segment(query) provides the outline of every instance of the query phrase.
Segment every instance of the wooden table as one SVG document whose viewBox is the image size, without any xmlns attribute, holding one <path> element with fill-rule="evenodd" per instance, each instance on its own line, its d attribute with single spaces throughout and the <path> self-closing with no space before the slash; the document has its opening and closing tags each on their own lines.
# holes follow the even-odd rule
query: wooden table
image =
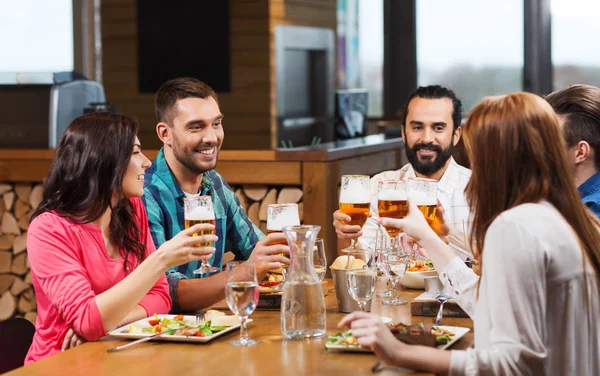
<svg viewBox="0 0 600 376">
<path fill-rule="evenodd" d="M 278 311 L 260 311 L 253 312 L 251 317 L 254 321 L 248 325 L 249 336 L 260 341 L 259 345 L 251 348 L 232 347 L 228 342 L 240 335 L 237 331 L 225 335 L 206 344 L 163 342 L 150 342 L 116 353 L 107 353 L 105 350 L 127 342 L 108 337 L 98 342 L 87 343 L 78 347 L 19 369 L 7 374 L 11 376 L 73 374 L 90 376 L 101 375 L 178 375 L 196 375 L 200 374 L 260 376 L 281 375 L 372 375 L 371 368 L 378 359 L 374 354 L 327 352 L 325 346 L 326 338 L 306 340 L 284 340 L 280 328 L 280 315 Z M 382 298 L 375 298 L 372 305 L 372 312 L 406 323 L 433 322 L 433 317 L 410 316 L 409 305 L 390 307 L 381 305 Z M 338 331 L 336 324 L 345 314 L 338 312 L 335 292 L 331 291 L 326 297 L 327 313 L 327 333 L 332 334 Z M 466 318 L 445 318 L 443 324 L 473 328 L 471 320 Z M 472 330 L 454 345 L 452 349 L 464 349 L 473 345 Z M 405 290 L 400 297 L 410 301 L 420 294 L 423 290 Z M 403 373 L 395 369 L 385 369 L 380 375 L 398 375 Z M 333 286 L 331 279 L 328 286 Z"/>
</svg>

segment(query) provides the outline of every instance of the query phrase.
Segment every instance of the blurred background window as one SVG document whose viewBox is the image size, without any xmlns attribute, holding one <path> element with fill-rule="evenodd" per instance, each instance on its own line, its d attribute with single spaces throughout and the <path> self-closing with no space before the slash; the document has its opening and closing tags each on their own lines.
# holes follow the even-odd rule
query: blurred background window
<svg viewBox="0 0 600 376">
<path fill-rule="evenodd" d="M 417 69 L 418 75 L 417 82 L 419 86 L 435 84 L 446 86 L 454 90 L 462 101 L 465 113 L 474 107 L 483 97 L 521 90 L 524 59 L 523 0 L 484 1 L 478 0 L 416 0 L 416 13 Z"/>
<path fill-rule="evenodd" d="M 383 115 L 383 75 L 384 49 L 383 0 L 359 0 L 359 41 L 360 83 L 361 87 L 366 88 L 369 94 L 368 115 L 372 117 L 379 117 Z"/>
<path fill-rule="evenodd" d="M 598 17 L 600 13 L 600 0 L 551 0 L 551 38 L 552 42 L 553 84 L 554 89 L 558 90 L 574 84 L 586 84 L 600 86 L 600 53 L 598 53 L 597 43 L 600 38 L 600 23 Z"/>
<path fill-rule="evenodd" d="M 49 72 L 72 71 L 74 66 L 73 29 L 73 0 L 54 0 L 50 1 L 30 0 L 0 0 L 0 24 L 2 28 L 0 35 L 0 50 L 5 57 L 0 59 L 0 72 Z"/>
</svg>

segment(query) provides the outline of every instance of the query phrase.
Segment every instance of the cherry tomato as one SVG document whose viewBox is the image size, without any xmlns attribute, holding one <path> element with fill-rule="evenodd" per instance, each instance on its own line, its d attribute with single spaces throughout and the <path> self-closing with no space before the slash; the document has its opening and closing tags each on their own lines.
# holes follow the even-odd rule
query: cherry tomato
<svg viewBox="0 0 600 376">
<path fill-rule="evenodd" d="M 149 325 L 154 326 L 158 325 L 160 321 L 161 320 L 155 319 L 149 319 L 148 322 Z"/>
<path fill-rule="evenodd" d="M 180 320 L 180 321 L 184 320 L 184 315 L 178 315 L 173 318 L 176 320 Z"/>
<path fill-rule="evenodd" d="M 204 333 L 202 331 L 198 331 L 195 335 L 195 336 L 200 337 L 204 337 Z"/>
</svg>

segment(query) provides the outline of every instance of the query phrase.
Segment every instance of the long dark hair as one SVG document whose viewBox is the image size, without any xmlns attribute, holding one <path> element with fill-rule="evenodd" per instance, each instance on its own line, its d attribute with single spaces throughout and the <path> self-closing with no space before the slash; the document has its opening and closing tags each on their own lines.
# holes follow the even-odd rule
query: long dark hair
<svg viewBox="0 0 600 376">
<path fill-rule="evenodd" d="M 538 96 L 528 93 L 513 93 L 505 96 L 486 98 L 472 110 L 465 125 L 464 132 L 465 145 L 471 158 L 472 176 L 467 186 L 467 197 L 474 216 L 472 239 L 477 243 L 479 261 L 485 248 L 484 241 L 487 230 L 494 220 L 503 212 L 519 205 L 547 200 L 559 211 L 575 232 L 581 244 L 585 269 L 585 259 L 589 260 L 597 279 L 600 274 L 600 244 L 599 219 L 581 202 L 566 154 L 566 145 L 561 135 L 557 117 L 548 103 Z"/>
<path fill-rule="evenodd" d="M 131 156 L 135 137 L 138 130 L 137 120 L 127 116 L 109 113 L 90 113 L 74 119 L 62 136 L 59 143 L 50 173 L 43 186 L 43 199 L 31 218 L 32 222 L 38 215 L 48 211 L 53 211 L 77 223 L 89 223 L 98 219 L 110 207 L 111 213 L 109 231 L 110 240 L 124 250 L 124 268 L 127 272 L 128 257 L 131 252 L 140 264 L 145 259 L 145 245 L 140 239 L 140 231 L 133 217 L 132 206 L 128 198 L 124 196 L 122 184 Z"/>
</svg>

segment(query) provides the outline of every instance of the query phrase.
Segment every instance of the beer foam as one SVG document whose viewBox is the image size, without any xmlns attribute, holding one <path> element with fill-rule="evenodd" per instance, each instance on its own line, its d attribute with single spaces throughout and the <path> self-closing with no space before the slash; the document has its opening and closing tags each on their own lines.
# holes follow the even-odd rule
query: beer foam
<svg viewBox="0 0 600 376">
<path fill-rule="evenodd" d="M 348 189 L 341 192 L 340 197 L 340 203 L 356 204 L 359 203 L 370 203 L 370 195 L 369 190 L 363 189 L 360 185 L 357 190 Z"/>
<path fill-rule="evenodd" d="M 205 207 L 204 207 L 199 206 L 194 208 L 191 212 L 186 212 L 185 215 L 185 219 L 188 220 L 201 220 L 199 221 L 208 220 L 214 220 L 215 218 L 214 212 L 211 210 L 209 210 Z"/>
<path fill-rule="evenodd" d="M 433 196 L 430 196 L 425 193 L 417 191 L 409 191 L 408 194 L 408 199 L 413 203 L 418 206 L 437 206 L 437 197 Z"/>
<path fill-rule="evenodd" d="M 396 190 L 386 190 L 378 193 L 378 200 L 382 200 L 399 201 L 407 200 L 407 196 L 405 192 Z"/>
<path fill-rule="evenodd" d="M 281 208 L 282 207 L 269 208 L 269 210 L 274 210 L 276 213 L 270 212 L 267 218 L 267 230 L 277 231 L 281 231 L 284 226 L 291 226 L 300 225 L 299 216 L 297 206 L 293 207 L 293 209 L 289 209 L 289 207 Z"/>
</svg>

